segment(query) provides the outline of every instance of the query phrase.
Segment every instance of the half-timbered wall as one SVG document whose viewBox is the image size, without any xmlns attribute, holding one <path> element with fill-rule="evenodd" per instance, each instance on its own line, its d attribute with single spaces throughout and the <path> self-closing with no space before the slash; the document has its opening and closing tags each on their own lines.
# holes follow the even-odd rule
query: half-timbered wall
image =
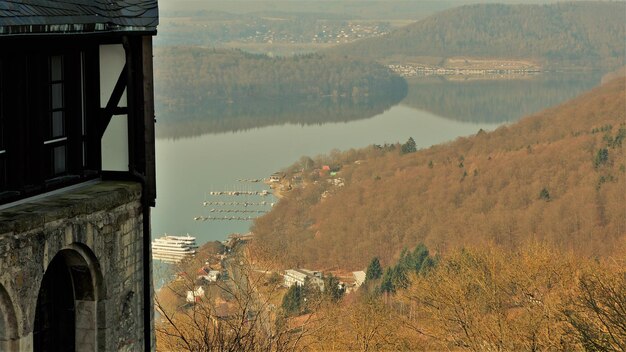
<svg viewBox="0 0 626 352">
<path fill-rule="evenodd" d="M 101 143 L 102 157 L 102 171 L 129 171 L 128 114 L 114 114 L 104 132 Z M 100 45 L 99 49 L 100 61 L 99 59 L 100 75 L 100 108 L 106 108 L 111 98 L 117 82 L 121 75 L 125 74 L 123 71 L 126 64 L 126 54 L 122 44 L 114 44 L 110 45 Z M 127 89 L 125 89 L 116 107 L 127 107 Z"/>
</svg>

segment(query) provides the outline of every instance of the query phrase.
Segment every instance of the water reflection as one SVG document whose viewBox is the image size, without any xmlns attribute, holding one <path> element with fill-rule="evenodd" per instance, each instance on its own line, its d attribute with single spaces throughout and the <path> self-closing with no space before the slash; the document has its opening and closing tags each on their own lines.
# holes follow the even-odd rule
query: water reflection
<svg viewBox="0 0 626 352">
<path fill-rule="evenodd" d="M 522 117 L 563 102 L 597 85 L 602 77 L 600 73 L 579 73 L 575 74 L 545 74 L 514 79 L 488 80 L 465 80 L 457 78 L 427 77 L 409 80 L 408 91 L 401 89 L 383 98 L 370 99 L 330 98 L 308 99 L 298 98 L 270 99 L 248 98 L 235 101 L 207 100 L 200 106 L 193 106 L 186 110 L 168 111 L 165 106 L 158 109 L 158 119 L 157 138 L 174 139 L 247 130 L 263 127 L 287 124 L 294 124 L 303 126 L 352 121 L 371 118 L 382 113 L 400 102 L 404 105 L 426 111 L 447 119 L 477 123 L 500 123 L 514 121 Z"/>
<path fill-rule="evenodd" d="M 241 131 L 262 127 L 287 124 L 310 125 L 317 125 L 334 122 L 345 122 L 370 118 L 382 113 L 400 102 L 406 95 L 406 88 L 388 97 L 374 99 L 328 98 L 310 99 L 296 98 L 274 99 L 260 99 L 256 98 L 242 99 L 236 102 L 218 101 L 207 101 L 201 106 L 194 107 L 193 111 L 169 112 L 165 111 L 166 118 L 159 122 L 157 138 L 182 138 L 210 134 Z"/>
<path fill-rule="evenodd" d="M 552 106 L 562 103 L 599 84 L 602 73 L 592 72 L 590 73 L 562 74 L 544 74 L 522 77 L 517 79 L 481 80 L 448 79 L 441 77 L 432 77 L 409 80 L 409 92 L 401 104 L 427 111 L 445 118 L 459 121 L 497 123 L 510 122 Z"/>
</svg>

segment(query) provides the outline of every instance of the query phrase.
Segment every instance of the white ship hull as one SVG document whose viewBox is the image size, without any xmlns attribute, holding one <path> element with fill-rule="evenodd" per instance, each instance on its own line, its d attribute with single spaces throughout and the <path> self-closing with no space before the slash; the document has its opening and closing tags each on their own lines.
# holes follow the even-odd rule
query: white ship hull
<svg viewBox="0 0 626 352">
<path fill-rule="evenodd" d="M 198 248 L 195 241 L 195 237 L 188 236 L 169 236 L 167 234 L 152 241 L 152 256 L 154 260 L 159 260 L 170 263 L 178 263 L 188 257 L 195 255 L 196 251 L 194 250 Z"/>
</svg>

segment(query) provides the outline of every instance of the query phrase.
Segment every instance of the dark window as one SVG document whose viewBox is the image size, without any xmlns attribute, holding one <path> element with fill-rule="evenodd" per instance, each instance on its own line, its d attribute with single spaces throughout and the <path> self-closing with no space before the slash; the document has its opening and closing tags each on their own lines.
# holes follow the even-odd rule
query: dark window
<svg viewBox="0 0 626 352">
<path fill-rule="evenodd" d="M 100 164 L 99 136 L 96 124 L 99 116 L 98 67 L 98 49 L 95 45 L 85 50 L 68 49 L 64 50 L 52 45 L 48 48 L 29 49 L 14 52 L 8 51 L 0 52 L 0 204 L 87 180 L 99 176 Z"/>
<path fill-rule="evenodd" d="M 64 90 L 65 86 L 64 59 L 62 55 L 50 56 L 48 64 L 49 84 L 49 106 L 47 126 L 48 126 L 43 143 L 45 151 L 46 165 L 46 178 L 51 179 L 66 174 L 67 170 L 67 151 L 68 137 L 65 129 L 66 99 Z M 82 124 L 82 119 L 77 120 Z"/>
</svg>

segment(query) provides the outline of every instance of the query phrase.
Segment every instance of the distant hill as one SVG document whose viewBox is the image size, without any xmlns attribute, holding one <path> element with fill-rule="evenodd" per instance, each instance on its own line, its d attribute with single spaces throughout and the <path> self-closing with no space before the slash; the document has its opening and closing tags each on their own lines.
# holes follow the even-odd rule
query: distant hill
<svg viewBox="0 0 626 352">
<path fill-rule="evenodd" d="M 529 59 L 554 69 L 559 67 L 614 68 L 624 64 L 626 29 L 626 2 L 573 2 L 544 5 L 516 5 L 488 4 L 464 6 L 444 11 L 380 37 L 367 39 L 333 48 L 329 52 L 341 55 L 389 61 L 405 61 L 419 57 L 437 60 L 454 57 Z"/>
<path fill-rule="evenodd" d="M 406 95 L 407 86 L 405 80 L 378 63 L 348 60 L 342 58 L 311 54 L 286 58 L 272 58 L 265 55 L 251 54 L 236 50 L 225 50 L 188 47 L 170 47 L 155 50 L 155 96 L 156 108 L 167 122 L 195 119 L 200 115 L 206 116 L 204 105 L 218 100 L 231 104 L 239 104 L 243 101 L 253 101 L 260 104 L 264 100 L 271 105 L 275 99 L 312 100 L 321 98 L 340 99 L 378 98 L 396 102 Z"/>
<path fill-rule="evenodd" d="M 287 170 L 287 177 L 298 173 L 306 186 L 293 190 L 266 215 L 256 220 L 253 229 L 258 239 L 254 242 L 257 255 L 284 265 L 324 269 L 333 268 L 356 270 L 364 268 L 370 259 L 377 256 L 385 266 L 396 261 L 403 248 L 413 248 L 420 242 L 439 253 L 445 254 L 456 248 L 480 246 L 491 243 L 513 250 L 530 241 L 540 241 L 564 252 L 571 251 L 577 255 L 607 257 L 626 239 L 626 99 L 626 79 L 614 80 L 564 104 L 525 118 L 514 124 L 501 127 L 492 132 L 479 131 L 476 135 L 415 152 L 407 145 L 377 146 L 319 157 L 314 160 L 304 158 Z M 321 165 L 329 165 L 346 186 L 337 186 Z"/>
</svg>

